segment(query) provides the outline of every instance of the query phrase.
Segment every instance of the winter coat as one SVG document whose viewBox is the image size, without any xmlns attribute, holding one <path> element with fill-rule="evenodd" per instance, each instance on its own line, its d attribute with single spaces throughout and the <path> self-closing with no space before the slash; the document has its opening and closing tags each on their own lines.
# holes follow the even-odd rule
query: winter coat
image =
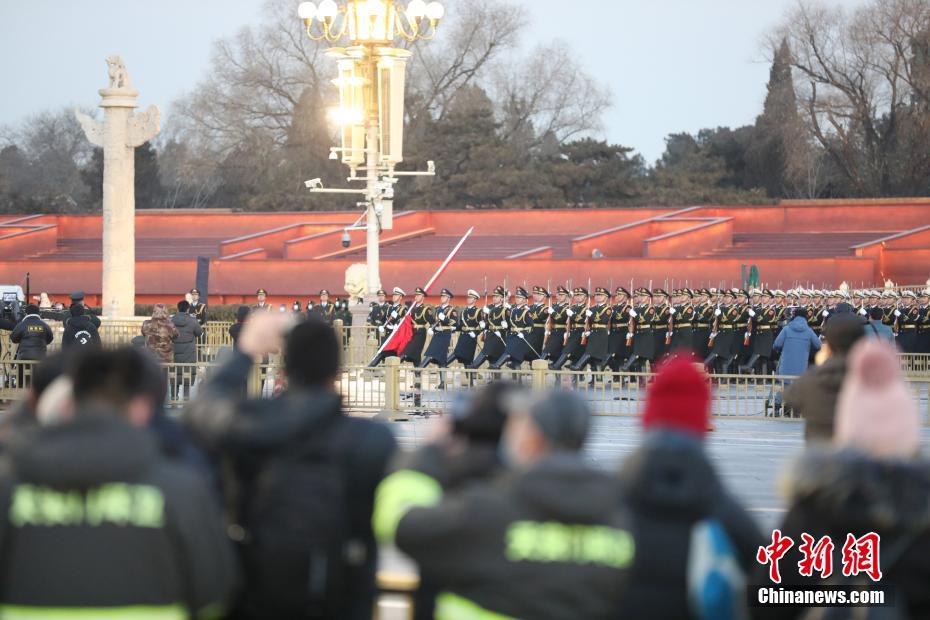
<svg viewBox="0 0 930 620">
<path fill-rule="evenodd" d="M 865 335 L 868 337 L 873 337 L 881 339 L 881 340 L 893 343 L 895 339 L 894 332 L 891 327 L 878 320 L 870 320 L 866 325 L 864 329 Z"/>
<path fill-rule="evenodd" d="M 236 322 L 228 327 L 228 332 L 232 340 L 234 349 L 238 350 L 238 342 L 239 336 L 243 327 L 245 323 L 243 322 Z"/>
<path fill-rule="evenodd" d="M 173 316 L 171 320 L 178 332 L 178 336 L 174 341 L 173 355 L 176 363 L 197 363 L 197 339 L 203 334 L 204 330 L 196 318 L 188 313 L 179 312 Z"/>
<path fill-rule="evenodd" d="M 592 620 L 617 617 L 628 568 L 635 554 L 628 515 L 620 504 L 615 481 L 607 473 L 591 467 L 581 455 L 556 452 L 528 469 L 508 474 L 493 483 L 474 484 L 444 498 L 440 483 L 427 472 L 402 469 L 395 472 L 379 486 L 375 518 L 376 531 L 382 542 L 396 541 L 397 547 L 417 562 L 421 574 L 441 591 L 436 600 L 436 618 L 521 618 L 537 620 L 586 618 Z"/>
<path fill-rule="evenodd" d="M 154 353 L 161 363 L 171 363 L 173 360 L 173 342 L 179 335 L 178 331 L 170 319 L 166 318 L 154 318 L 143 322 L 141 330 L 146 340 L 146 347 Z"/>
<path fill-rule="evenodd" d="M 11 341 L 19 345 L 16 354 L 16 359 L 23 360 L 41 360 L 46 356 L 47 346 L 53 341 L 53 333 L 50 327 L 37 315 L 31 314 L 25 316 L 13 330 L 11 336 Z"/>
<path fill-rule="evenodd" d="M 379 552 L 372 531 L 372 511 L 375 489 L 385 474 L 387 464 L 397 447 L 391 429 L 378 422 L 344 415 L 340 395 L 314 390 L 289 390 L 276 399 L 246 400 L 240 395 L 254 364 L 249 356 L 235 351 L 227 363 L 216 370 L 184 412 L 183 420 L 195 439 L 215 458 L 231 464 L 235 474 L 235 496 L 243 503 L 235 508 L 242 514 L 250 514 L 249 500 L 257 496 L 256 488 L 267 482 L 266 472 L 274 471 L 276 456 L 315 441 L 340 447 L 336 465 L 343 476 L 348 495 L 345 506 L 347 548 L 354 549 L 355 562 L 345 564 L 341 592 L 326 601 L 331 617 L 349 620 L 371 620 L 376 595 L 375 578 Z M 283 610 L 273 591 L 302 592 L 306 589 L 304 573 L 310 564 L 310 557 L 297 568 L 281 563 L 250 584 L 243 606 L 244 617 L 267 618 L 296 618 L 302 614 L 291 609 Z M 246 571 L 256 570 L 246 561 Z M 285 538 L 289 532 L 280 531 Z M 268 591 L 258 584 L 269 586 Z"/>
<path fill-rule="evenodd" d="M 91 319 L 85 315 L 69 317 L 65 322 L 64 331 L 62 338 L 62 349 L 68 349 L 75 346 L 79 347 L 87 346 L 94 347 L 101 347 L 101 341 L 97 327 Z"/>
<path fill-rule="evenodd" d="M 674 431 L 655 431 L 647 434 L 642 444 L 627 459 L 620 474 L 622 495 L 633 514 L 636 553 L 629 584 L 617 617 L 637 619 L 668 618 L 682 619 L 695 618 L 688 601 L 687 579 L 688 551 L 693 527 L 701 520 L 713 518 L 721 523 L 738 554 L 741 567 L 748 577 L 754 569 L 757 549 L 764 539 L 761 532 L 751 517 L 724 489 L 699 439 Z"/>
<path fill-rule="evenodd" d="M 798 316 L 791 320 L 788 324 L 779 334 L 774 343 L 773 350 L 781 350 L 777 373 L 782 376 L 798 376 L 804 373 L 808 366 L 808 361 L 812 351 L 818 351 L 821 346 L 820 339 L 810 327 L 804 317 Z"/>
<path fill-rule="evenodd" d="M 154 439 L 147 431 L 129 425 L 118 414 L 102 411 L 79 411 L 74 419 L 27 434 L 11 444 L 11 466 L 0 481 L 0 563 L 16 569 L 0 571 L 0 616 L 11 606 L 27 617 L 129 617 L 143 606 L 152 616 L 175 618 L 191 617 L 208 607 L 223 609 L 239 572 L 217 508 L 203 480 L 185 468 L 171 464 L 159 455 Z"/>
<path fill-rule="evenodd" d="M 783 398 L 784 405 L 805 419 L 805 441 L 831 441 L 833 436 L 836 401 L 846 374 L 847 361 L 845 356 L 832 356 L 821 365 L 809 368 L 799 379 L 786 387 Z"/>
<path fill-rule="evenodd" d="M 791 537 L 795 545 L 781 562 L 782 585 L 812 584 L 822 586 L 827 585 L 817 572 L 810 578 L 800 576 L 796 563 L 802 532 L 818 539 L 829 535 L 834 543 L 833 560 L 834 574 L 826 582 L 848 583 L 858 578 L 842 578 L 842 549 L 849 532 L 859 537 L 872 531 L 880 535 L 881 583 L 894 589 L 896 609 L 907 612 L 900 617 L 915 618 L 930 618 L 930 513 L 930 463 L 926 460 L 875 460 L 855 450 L 819 448 L 808 450 L 790 469 L 787 479 L 789 509 L 781 526 L 782 534 Z M 804 608 L 768 607 L 755 610 L 760 618 L 799 618 L 804 612 Z M 906 531 L 910 539 L 898 560 L 892 563 L 891 552 Z M 759 567 L 757 577 L 758 583 L 769 585 L 768 567 Z"/>
</svg>

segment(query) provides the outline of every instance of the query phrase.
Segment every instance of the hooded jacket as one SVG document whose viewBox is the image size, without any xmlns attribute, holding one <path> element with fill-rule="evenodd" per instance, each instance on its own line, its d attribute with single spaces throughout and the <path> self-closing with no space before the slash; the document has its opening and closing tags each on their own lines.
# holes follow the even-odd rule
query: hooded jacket
<svg viewBox="0 0 930 620">
<path fill-rule="evenodd" d="M 152 437 L 146 431 L 131 426 L 113 413 L 83 412 L 59 426 L 43 428 L 11 445 L 11 466 L 0 482 L 0 551 L 0 616 L 16 612 L 37 616 L 79 614 L 85 617 L 134 618 L 143 610 L 162 618 L 185 618 L 219 611 L 231 592 L 236 574 L 234 559 L 212 497 L 199 477 L 160 458 Z"/>
<path fill-rule="evenodd" d="M 634 531 L 637 553 L 631 572 L 630 583 L 623 601 L 621 618 L 666 618 L 685 619 L 695 617 L 688 603 L 687 572 L 690 537 L 695 524 L 706 518 L 714 518 L 720 522 L 732 542 L 743 570 L 748 576 L 754 569 L 756 551 L 763 538 L 757 525 L 723 488 L 698 439 L 675 431 L 654 431 L 647 434 L 641 446 L 627 458 L 620 475 L 622 495 L 634 516 Z"/>
<path fill-rule="evenodd" d="M 197 340 L 205 331 L 195 317 L 186 312 L 179 312 L 170 319 L 178 331 L 178 336 L 174 341 L 174 361 L 177 363 L 193 363 L 197 362 Z"/>
<path fill-rule="evenodd" d="M 45 358 L 47 347 L 53 340 L 53 334 L 51 328 L 36 314 L 29 314 L 12 330 L 11 341 L 19 345 L 16 354 L 16 359 L 25 360 L 39 360 Z"/>
<path fill-rule="evenodd" d="M 98 330 L 91 318 L 85 315 L 71 316 L 65 321 L 64 332 L 62 338 L 62 348 L 66 349 L 76 346 L 87 346 L 98 347 L 101 345 L 101 341 Z"/>
<path fill-rule="evenodd" d="M 818 574 L 810 578 L 801 577 L 788 558 L 794 558 L 802 533 L 807 533 L 817 539 L 829 534 L 834 544 L 833 564 L 834 574 L 829 580 L 842 580 L 842 548 L 849 532 L 858 537 L 870 532 L 880 534 L 880 553 L 883 584 L 895 586 L 895 607 L 907 618 L 930 618 L 930 514 L 930 462 L 923 460 L 875 460 L 853 449 L 838 450 L 825 448 L 808 450 L 792 467 L 786 479 L 789 509 L 781 528 L 782 534 L 795 540 L 795 546 L 783 560 L 781 574 L 784 585 L 803 584 L 825 585 Z M 802 616 L 804 609 L 768 607 L 757 609 L 759 618 L 794 618 Z M 890 565 L 890 552 L 907 531 L 908 539 L 898 560 Z M 769 585 L 767 568 L 759 568 L 759 582 Z"/>
<path fill-rule="evenodd" d="M 778 374 L 782 376 L 797 376 L 803 374 L 807 368 L 811 353 L 819 350 L 821 346 L 820 340 L 808 324 L 804 317 L 796 316 L 779 334 L 772 349 L 781 351 L 778 367 Z"/>
<path fill-rule="evenodd" d="M 398 547 L 417 562 L 422 575 L 441 591 L 436 600 L 436 618 L 472 618 L 593 619 L 617 617 L 627 569 L 636 552 L 625 511 L 620 506 L 615 482 L 607 473 L 591 468 L 579 454 L 555 453 L 525 471 L 510 473 L 492 483 L 475 484 L 443 498 L 439 482 L 426 473 L 407 469 L 396 471 L 379 486 L 375 517 L 376 532 L 383 543 L 395 540 Z"/>
<path fill-rule="evenodd" d="M 806 441 L 831 441 L 833 436 L 836 402 L 846 374 L 847 364 L 846 356 L 835 355 L 820 365 L 810 368 L 797 380 L 786 387 L 783 398 L 784 405 L 805 419 L 805 437 Z"/>
</svg>

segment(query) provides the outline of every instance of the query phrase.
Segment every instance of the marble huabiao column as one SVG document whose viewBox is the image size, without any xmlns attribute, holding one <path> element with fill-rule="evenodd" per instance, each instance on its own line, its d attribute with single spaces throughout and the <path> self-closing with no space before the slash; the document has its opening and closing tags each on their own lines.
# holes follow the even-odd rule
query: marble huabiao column
<svg viewBox="0 0 930 620">
<path fill-rule="evenodd" d="M 160 111 L 155 105 L 136 115 L 133 110 L 138 107 L 138 91 L 132 88 L 128 73 L 120 57 L 113 56 L 107 59 L 109 86 L 98 91 L 102 98 L 99 106 L 104 109 L 104 119 L 101 123 L 77 110 L 76 114 L 89 141 L 104 150 L 103 209 L 102 304 L 104 316 L 110 318 L 128 318 L 134 316 L 135 292 L 135 242 L 134 219 L 135 206 L 134 183 L 134 150 L 157 135 L 160 129 Z"/>
</svg>

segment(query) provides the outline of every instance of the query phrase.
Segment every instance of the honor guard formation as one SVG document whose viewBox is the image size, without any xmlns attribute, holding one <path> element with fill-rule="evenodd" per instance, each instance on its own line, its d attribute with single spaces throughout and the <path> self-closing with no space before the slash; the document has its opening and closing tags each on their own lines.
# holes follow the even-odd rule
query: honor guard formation
<svg viewBox="0 0 930 620">
<path fill-rule="evenodd" d="M 467 368 L 516 369 L 524 362 L 546 359 L 551 369 L 640 372 L 669 352 L 689 351 L 702 359 L 709 372 L 721 374 L 768 374 L 775 370 L 772 362 L 779 333 L 795 316 L 802 316 L 818 336 L 829 318 L 838 313 L 855 313 L 876 332 L 890 332 L 903 353 L 930 353 L 930 289 L 921 291 L 867 290 L 856 292 L 798 289 L 792 290 L 688 288 L 674 290 L 618 287 L 612 292 L 606 288 L 557 287 L 553 293 L 541 286 L 534 286 L 531 295 L 521 286 L 512 293 L 499 285 L 490 294 L 468 289 L 463 307 L 455 306 L 455 294 L 443 288 L 438 306 L 424 303 L 426 292 L 417 287 L 412 303 L 403 289 L 395 286 L 389 303 L 384 290 L 378 291 L 378 302 L 372 303 L 368 323 L 376 329 L 382 344 L 410 312 L 413 336 L 400 354 L 401 361 L 423 368 L 432 364 L 444 368 L 457 361 Z M 396 353 L 384 350 L 370 363 L 374 366 Z"/>
</svg>

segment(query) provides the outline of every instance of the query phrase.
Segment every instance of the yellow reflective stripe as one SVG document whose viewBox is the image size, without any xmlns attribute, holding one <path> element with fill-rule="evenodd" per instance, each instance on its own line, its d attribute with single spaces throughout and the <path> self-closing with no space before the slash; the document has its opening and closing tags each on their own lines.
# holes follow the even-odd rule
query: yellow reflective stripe
<svg viewBox="0 0 930 620">
<path fill-rule="evenodd" d="M 59 620 L 65 618 L 82 618 L 100 620 L 184 620 L 188 617 L 185 608 L 181 605 L 153 606 L 97 607 L 51 607 L 0 605 L 0 620 Z"/>
<path fill-rule="evenodd" d="M 446 592 L 437 596 L 435 608 L 435 620 L 516 620 L 512 617 L 504 615 L 484 609 L 472 601 L 451 593 Z"/>
<path fill-rule="evenodd" d="M 442 496 L 442 488 L 437 481 L 424 473 L 411 470 L 400 470 L 385 478 L 377 487 L 372 523 L 376 538 L 383 543 L 392 543 L 400 520 L 408 510 L 414 507 L 426 507 L 438 504 Z"/>
</svg>

